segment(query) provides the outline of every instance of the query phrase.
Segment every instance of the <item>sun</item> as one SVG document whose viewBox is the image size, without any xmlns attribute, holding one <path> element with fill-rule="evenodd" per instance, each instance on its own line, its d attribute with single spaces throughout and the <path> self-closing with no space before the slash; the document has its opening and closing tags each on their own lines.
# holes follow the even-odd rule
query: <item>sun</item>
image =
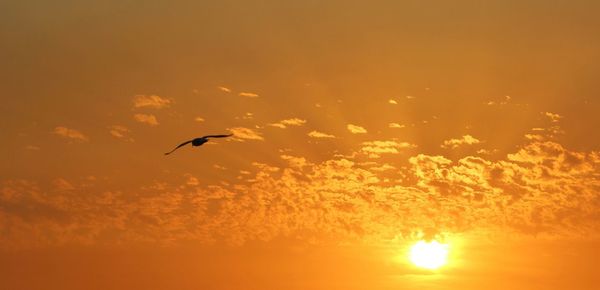
<svg viewBox="0 0 600 290">
<path fill-rule="evenodd" d="M 410 260 L 415 266 L 431 270 L 437 269 L 441 267 L 447 263 L 447 259 L 449 248 L 447 244 L 442 244 L 434 240 L 429 242 L 420 241 L 411 247 L 409 256 Z"/>
</svg>

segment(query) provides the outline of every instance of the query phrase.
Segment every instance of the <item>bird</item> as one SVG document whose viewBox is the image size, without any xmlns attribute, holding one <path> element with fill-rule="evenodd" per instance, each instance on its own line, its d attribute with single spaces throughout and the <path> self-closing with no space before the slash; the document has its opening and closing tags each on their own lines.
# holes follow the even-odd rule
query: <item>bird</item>
<svg viewBox="0 0 600 290">
<path fill-rule="evenodd" d="M 192 143 L 192 146 L 200 146 L 209 141 L 209 138 L 224 138 L 233 136 L 233 134 L 230 134 L 226 135 L 208 135 L 190 140 L 182 143 L 176 147 L 171 151 L 163 154 L 168 155 L 172 153 L 176 150 L 188 144 L 188 143 Z"/>
</svg>

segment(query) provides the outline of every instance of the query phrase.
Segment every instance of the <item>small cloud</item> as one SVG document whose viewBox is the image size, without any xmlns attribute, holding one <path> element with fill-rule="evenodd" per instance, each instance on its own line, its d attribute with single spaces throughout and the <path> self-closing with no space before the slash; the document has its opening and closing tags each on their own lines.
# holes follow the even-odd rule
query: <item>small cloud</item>
<svg viewBox="0 0 600 290">
<path fill-rule="evenodd" d="M 287 126 L 281 123 L 270 123 L 272 124 L 268 124 L 268 126 L 276 127 L 278 128 L 285 129 Z"/>
<path fill-rule="evenodd" d="M 227 93 L 231 93 L 231 89 L 228 88 L 223 86 L 218 86 L 217 88 L 222 91 Z"/>
<path fill-rule="evenodd" d="M 359 150 L 363 153 L 366 154 L 371 158 L 379 158 L 381 154 L 398 154 L 402 148 L 403 149 L 414 148 L 418 146 L 407 142 L 398 142 L 393 140 L 383 141 L 379 141 L 377 140 L 375 141 L 362 142 L 363 147 Z"/>
<path fill-rule="evenodd" d="M 159 124 L 155 116 L 151 114 L 135 114 L 134 117 L 135 120 L 141 123 L 143 123 L 147 124 L 151 126 L 156 126 Z"/>
<path fill-rule="evenodd" d="M 237 95 L 244 97 L 254 98 L 259 97 L 259 95 L 255 93 L 247 92 L 241 92 Z"/>
<path fill-rule="evenodd" d="M 397 123 L 389 123 L 389 128 L 404 128 L 407 126 Z"/>
<path fill-rule="evenodd" d="M 407 94 L 406 99 L 415 99 L 416 97 L 408 95 Z"/>
<path fill-rule="evenodd" d="M 397 105 L 398 104 L 396 100 L 392 99 L 389 99 L 388 102 L 390 104 Z"/>
<path fill-rule="evenodd" d="M 214 164 L 213 167 L 213 168 L 221 170 L 227 170 L 227 168 L 223 166 L 218 164 Z"/>
<path fill-rule="evenodd" d="M 305 124 L 307 120 L 303 120 L 298 118 L 292 118 L 288 119 L 282 120 L 276 123 L 272 123 L 268 125 L 270 126 L 284 129 L 285 128 L 288 126 L 300 126 Z"/>
<path fill-rule="evenodd" d="M 197 117 L 193 119 L 197 122 L 204 122 L 205 120 L 205 119 L 201 117 Z"/>
<path fill-rule="evenodd" d="M 546 117 L 551 118 L 549 119 L 553 122 L 558 122 L 564 117 L 558 114 L 549 112 L 546 112 L 544 113 Z"/>
<path fill-rule="evenodd" d="M 470 135 L 465 135 L 458 139 L 453 139 L 445 140 L 441 146 L 439 147 L 446 148 L 454 149 L 456 148 L 463 145 L 472 145 L 481 143 L 481 141 L 477 139 Z"/>
<path fill-rule="evenodd" d="M 66 180 L 62 178 L 57 178 L 59 179 L 56 179 L 52 182 L 54 186 L 56 189 L 61 191 L 74 190 L 75 188 L 71 183 Z"/>
<path fill-rule="evenodd" d="M 382 164 L 384 165 L 373 167 L 371 167 L 370 170 L 378 172 L 381 172 L 391 170 L 396 170 L 396 167 L 393 166 L 388 164 Z"/>
<path fill-rule="evenodd" d="M 54 129 L 54 133 L 60 136 L 74 140 L 81 142 L 89 141 L 88 137 L 83 134 L 80 132 L 74 129 L 70 129 L 62 126 L 59 126 Z"/>
<path fill-rule="evenodd" d="M 128 136 L 130 132 L 130 130 L 126 127 L 118 125 L 114 125 L 109 127 L 109 132 L 112 136 L 116 138 L 121 139 L 128 141 L 133 142 L 133 139 Z"/>
<path fill-rule="evenodd" d="M 485 149 L 480 149 L 476 152 L 479 154 L 484 155 L 491 155 L 496 153 L 500 150 L 496 149 L 491 150 Z"/>
<path fill-rule="evenodd" d="M 186 185 L 191 186 L 196 186 L 200 184 L 199 180 L 197 178 L 190 174 L 186 174 L 183 176 L 187 178 L 187 180 L 185 182 Z"/>
<path fill-rule="evenodd" d="M 348 131 L 349 131 L 353 134 L 362 134 L 367 133 L 367 130 L 364 128 L 363 127 L 351 124 L 348 124 L 347 127 Z"/>
<path fill-rule="evenodd" d="M 316 131 L 313 131 L 307 134 L 309 137 L 316 138 L 335 138 L 335 136 L 333 135 L 328 134 Z"/>
<path fill-rule="evenodd" d="M 159 97 L 161 96 L 153 95 L 148 96 L 144 95 L 136 95 L 134 98 L 133 102 L 134 104 L 134 108 L 142 108 L 147 107 L 151 108 L 158 109 L 164 108 L 170 106 L 172 100 L 168 99 Z"/>
<path fill-rule="evenodd" d="M 40 147 L 32 145 L 27 145 L 25 148 L 25 149 L 35 151 L 39 151 L 40 149 Z"/>
<path fill-rule="evenodd" d="M 233 128 L 228 128 L 227 130 L 232 133 L 235 140 L 242 141 L 245 139 L 248 140 L 264 140 L 264 139 L 259 133 L 252 129 L 243 127 L 235 127 Z"/>
</svg>

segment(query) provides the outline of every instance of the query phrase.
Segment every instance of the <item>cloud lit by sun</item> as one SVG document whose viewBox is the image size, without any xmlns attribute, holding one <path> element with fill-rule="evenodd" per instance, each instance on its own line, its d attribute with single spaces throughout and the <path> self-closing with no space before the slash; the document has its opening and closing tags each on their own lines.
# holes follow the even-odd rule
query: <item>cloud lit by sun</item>
<svg viewBox="0 0 600 290">
<path fill-rule="evenodd" d="M 597 290 L 600 241 L 600 90 L 596 77 L 600 74 L 600 2 L 588 0 L 566 1 L 469 1 L 177 1 L 74 1 L 10 0 L 0 6 L 1 63 L 0 148 L 0 288 L 20 290 L 137 289 L 157 290 L 230 289 L 374 289 L 505 290 L 558 289 Z M 185 146 L 175 154 L 163 155 L 177 144 Z"/>
</svg>

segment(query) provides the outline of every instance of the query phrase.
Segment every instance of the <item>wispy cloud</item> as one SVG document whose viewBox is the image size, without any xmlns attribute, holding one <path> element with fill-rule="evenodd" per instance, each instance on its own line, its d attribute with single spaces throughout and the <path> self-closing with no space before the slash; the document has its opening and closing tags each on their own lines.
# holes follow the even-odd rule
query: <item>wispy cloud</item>
<svg viewBox="0 0 600 290">
<path fill-rule="evenodd" d="M 241 92 L 237 95 L 244 97 L 254 98 L 259 97 L 259 95 L 255 93 L 247 92 Z"/>
<path fill-rule="evenodd" d="M 353 134 L 362 134 L 367 133 L 367 130 L 364 128 L 360 126 L 351 124 L 348 124 L 347 127 L 348 131 L 349 131 Z"/>
<path fill-rule="evenodd" d="M 317 131 L 312 131 L 306 135 L 310 136 L 308 137 L 317 138 L 335 138 L 335 136 L 330 134 L 325 133 Z"/>
<path fill-rule="evenodd" d="M 129 135 L 130 131 L 127 127 L 119 125 L 114 125 L 109 127 L 109 132 L 113 137 L 131 142 L 135 141 Z"/>
<path fill-rule="evenodd" d="M 406 126 L 402 124 L 396 123 L 389 123 L 388 127 L 391 128 L 405 128 Z"/>
<path fill-rule="evenodd" d="M 544 115 L 550 119 L 551 121 L 555 123 L 561 121 L 559 120 L 563 118 L 564 117 L 558 114 L 549 112 L 545 112 Z"/>
<path fill-rule="evenodd" d="M 240 141 L 247 140 L 264 140 L 260 133 L 252 129 L 243 127 L 234 127 L 232 128 L 228 128 L 227 130 L 233 134 L 234 134 L 233 138 L 236 140 Z"/>
<path fill-rule="evenodd" d="M 62 137 L 81 142 L 84 142 L 89 141 L 89 138 L 79 131 L 77 130 L 61 126 L 55 127 L 53 133 Z"/>
<path fill-rule="evenodd" d="M 460 147 L 458 146 L 466 145 L 470 145 L 479 144 L 481 141 L 474 137 L 470 135 L 465 135 L 460 138 L 456 138 L 447 140 L 446 139 L 440 147 L 454 149 Z"/>
<path fill-rule="evenodd" d="M 228 93 L 231 93 L 232 92 L 231 89 L 228 88 L 223 86 L 218 86 L 217 88 L 221 91 Z"/>
<path fill-rule="evenodd" d="M 173 102 L 169 99 L 163 98 L 159 96 L 155 95 L 136 95 L 133 100 L 134 108 L 146 108 L 146 107 L 150 108 L 159 109 L 164 108 L 169 106 Z"/>
<path fill-rule="evenodd" d="M 155 126 L 159 125 L 159 123 L 154 115 L 150 114 L 141 114 L 139 113 L 134 115 L 134 119 L 138 122 L 147 124 L 151 126 Z"/>
<path fill-rule="evenodd" d="M 276 123 L 267 124 L 270 126 L 285 129 L 283 128 L 287 128 L 287 126 L 301 126 L 305 124 L 306 122 L 307 121 L 302 119 L 296 118 L 292 118 L 288 119 L 282 120 Z"/>
<path fill-rule="evenodd" d="M 381 157 L 381 154 L 396 154 L 400 153 L 400 150 L 405 149 L 413 148 L 418 147 L 415 145 L 408 142 L 398 142 L 394 140 L 390 140 L 382 141 L 377 140 L 373 141 L 363 142 L 361 147 L 360 152 L 365 154 L 371 158 L 377 158 Z"/>
<path fill-rule="evenodd" d="M 194 121 L 199 122 L 200 122 L 200 123 L 205 121 L 205 119 L 201 117 L 197 116 L 199 117 L 195 117 L 194 120 Z"/>
</svg>

